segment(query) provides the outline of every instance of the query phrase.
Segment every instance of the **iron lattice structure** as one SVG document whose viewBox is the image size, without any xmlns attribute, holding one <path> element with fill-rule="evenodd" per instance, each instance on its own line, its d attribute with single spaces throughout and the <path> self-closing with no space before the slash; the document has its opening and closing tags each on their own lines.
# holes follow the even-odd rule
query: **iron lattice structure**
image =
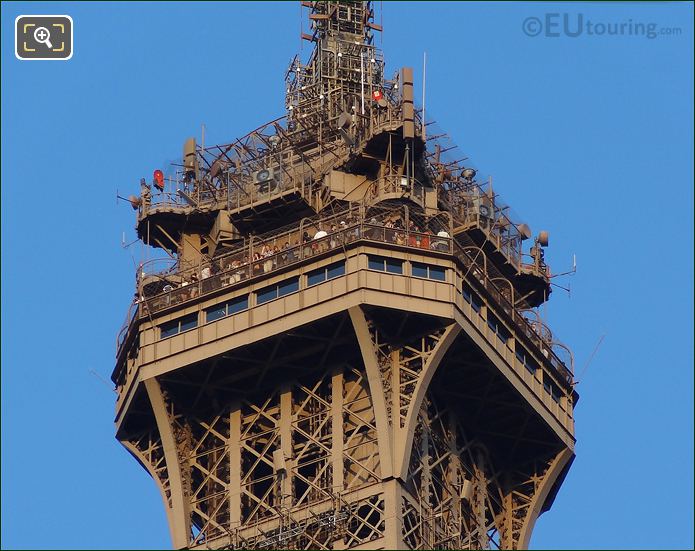
<svg viewBox="0 0 695 551">
<path fill-rule="evenodd" d="M 174 547 L 229 549 L 475 549 L 527 547 L 537 516 L 549 509 L 574 456 L 572 355 L 553 335 L 535 309 L 550 297 L 550 271 L 542 256 L 548 237 L 541 232 L 527 253 L 523 244 L 532 234 L 456 151 L 449 138 L 424 121 L 414 102 L 412 69 L 404 68 L 391 79 L 385 78 L 383 57 L 371 35 L 378 31 L 371 2 L 303 2 L 312 27 L 303 37 L 315 45 L 306 62 L 295 56 L 286 74 L 286 115 L 230 143 L 204 148 L 187 139 L 181 162 L 141 183 L 141 195 L 131 197 L 140 239 L 166 255 L 137 267 L 136 295 L 118 339 L 115 371 L 117 438 L 151 475 L 161 491 Z"/>
</svg>

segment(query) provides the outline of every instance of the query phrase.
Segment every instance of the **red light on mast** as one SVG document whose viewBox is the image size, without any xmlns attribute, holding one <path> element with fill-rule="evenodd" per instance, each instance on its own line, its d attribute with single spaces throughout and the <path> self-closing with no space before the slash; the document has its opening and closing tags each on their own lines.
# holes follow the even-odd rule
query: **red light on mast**
<svg viewBox="0 0 695 551">
<path fill-rule="evenodd" d="M 158 169 L 154 171 L 153 176 L 154 182 L 153 182 L 155 187 L 161 191 L 163 191 L 164 187 L 164 175 L 162 171 Z"/>
</svg>

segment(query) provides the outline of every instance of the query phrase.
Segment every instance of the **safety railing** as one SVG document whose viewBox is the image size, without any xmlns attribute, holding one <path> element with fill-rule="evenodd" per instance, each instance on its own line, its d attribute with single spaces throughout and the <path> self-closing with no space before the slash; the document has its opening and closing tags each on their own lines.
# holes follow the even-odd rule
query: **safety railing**
<svg viewBox="0 0 695 551">
<path fill-rule="evenodd" d="M 520 331 L 540 349 L 544 357 L 548 359 L 568 382 L 572 382 L 572 373 L 554 351 L 550 337 L 537 330 L 514 306 L 510 296 L 498 287 L 490 278 L 486 259 L 477 254 L 478 249 L 462 246 L 450 237 L 446 221 L 437 217 L 427 218 L 410 212 L 406 206 L 394 209 L 350 209 L 322 219 L 303 219 L 299 225 L 288 230 L 251 238 L 236 250 L 195 266 L 173 265 L 170 259 L 156 259 L 138 268 L 138 297 L 146 302 L 146 307 L 130 312 L 127 322 L 118 334 L 118 347 L 122 345 L 129 326 L 137 315 L 144 316 L 193 300 L 203 295 L 257 276 L 265 276 L 320 254 L 337 250 L 357 240 L 385 243 L 416 250 L 453 254 L 463 263 L 472 279 L 479 282 Z M 159 265 L 164 268 L 155 274 L 152 269 Z"/>
<path fill-rule="evenodd" d="M 203 265 L 202 269 L 186 270 L 176 273 L 174 278 L 170 278 L 170 283 L 154 296 L 146 297 L 147 309 L 150 315 L 172 306 L 176 306 L 227 286 L 258 276 L 266 276 L 286 267 L 327 252 L 339 250 L 349 244 L 358 240 L 372 241 L 429 251 L 451 253 L 453 249 L 452 239 L 444 231 L 439 235 L 428 232 L 413 231 L 358 221 L 338 225 L 341 229 L 332 231 L 318 230 L 312 238 L 308 231 L 296 231 L 266 239 L 258 243 L 251 243 L 243 249 L 216 259 Z M 284 242 L 282 248 L 272 243 Z M 310 228 L 315 224 L 307 223 L 305 227 Z M 141 315 L 147 315 L 144 309 Z"/>
<path fill-rule="evenodd" d="M 121 349 L 127 337 L 129 329 L 134 321 L 134 320 L 138 318 L 139 308 L 139 302 L 133 302 L 129 307 L 126 318 L 119 331 L 117 335 L 116 344 L 116 348 L 117 354 Z"/>
<path fill-rule="evenodd" d="M 510 319 L 513 325 L 540 350 L 541 354 L 551 363 L 566 383 L 571 384 L 573 381 L 572 364 L 569 369 L 553 349 L 552 335 L 548 335 L 540 328 L 533 325 L 509 300 L 494 282 L 490 280 L 485 270 L 483 263 L 478 261 L 472 252 L 461 247 L 458 243 L 454 241 L 454 255 L 462 262 L 468 273 L 472 274 L 471 280 L 475 281 L 484 288 L 493 300 Z"/>
</svg>

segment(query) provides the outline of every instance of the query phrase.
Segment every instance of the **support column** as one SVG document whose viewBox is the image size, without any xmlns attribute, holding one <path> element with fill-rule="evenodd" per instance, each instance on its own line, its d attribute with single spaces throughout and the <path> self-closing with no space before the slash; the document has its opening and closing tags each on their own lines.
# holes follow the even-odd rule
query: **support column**
<svg viewBox="0 0 695 551">
<path fill-rule="evenodd" d="M 230 509 L 230 526 L 232 529 L 237 528 L 241 525 L 241 449 L 240 445 L 241 435 L 241 410 L 239 404 L 237 407 L 231 411 L 230 416 L 229 452 L 230 466 L 229 511 Z"/>
<path fill-rule="evenodd" d="M 390 477 L 394 470 L 394 452 L 392 448 L 391 430 L 389 426 L 384 395 L 384 391 L 376 355 L 365 316 L 360 306 L 349 308 L 349 313 L 359 345 L 368 381 L 375 417 L 375 422 L 377 427 L 380 462 L 383 478 Z"/>
<path fill-rule="evenodd" d="M 400 481 L 392 478 L 385 481 L 382 485 L 384 493 L 384 508 L 385 526 L 384 549 L 389 549 L 394 550 L 406 548 L 402 538 L 403 521 L 402 516 L 402 493 Z"/>
<path fill-rule="evenodd" d="M 279 479 L 281 496 L 279 501 L 283 507 L 289 509 L 292 502 L 292 463 L 291 459 L 292 455 L 292 393 L 291 386 L 287 385 L 283 387 L 280 399 L 280 443 L 285 465 L 285 472 L 281 474 Z"/>
<path fill-rule="evenodd" d="M 181 467 L 171 423 L 160 385 L 156 379 L 152 378 L 144 382 L 147 393 L 150 400 L 161 439 L 166 462 L 171 496 L 172 509 L 170 529 L 173 547 L 178 549 L 186 547 L 189 543 L 190 525 L 190 517 L 187 498 L 184 494 Z"/>
<path fill-rule="evenodd" d="M 343 440 L 344 436 L 343 417 L 343 370 L 341 368 L 333 370 L 332 381 L 331 406 L 332 424 L 332 471 L 333 477 L 332 488 L 333 494 L 338 494 L 342 492 L 344 488 Z"/>
</svg>

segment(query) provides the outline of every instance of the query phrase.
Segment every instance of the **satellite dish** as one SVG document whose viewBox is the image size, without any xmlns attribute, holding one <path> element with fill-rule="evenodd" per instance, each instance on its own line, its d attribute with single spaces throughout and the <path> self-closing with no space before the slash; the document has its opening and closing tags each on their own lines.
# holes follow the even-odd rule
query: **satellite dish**
<svg viewBox="0 0 695 551">
<path fill-rule="evenodd" d="M 465 168 L 462 172 L 462 176 L 467 180 L 471 180 L 474 179 L 477 173 L 475 169 L 469 168 Z"/>
<path fill-rule="evenodd" d="M 547 247 L 549 242 L 549 233 L 546 231 L 541 231 L 538 236 L 538 242 L 541 247 Z"/>
<path fill-rule="evenodd" d="M 351 115 L 344 111 L 343 111 L 339 117 L 338 120 L 338 127 L 344 129 L 350 126 L 352 119 Z"/>
<path fill-rule="evenodd" d="M 130 195 L 128 199 L 133 209 L 133 210 L 137 210 L 140 206 L 142 202 L 141 198 L 133 195 Z"/>
<path fill-rule="evenodd" d="M 532 234 L 530 227 L 527 224 L 523 223 L 518 225 L 518 228 L 522 241 L 530 238 Z"/>
</svg>

